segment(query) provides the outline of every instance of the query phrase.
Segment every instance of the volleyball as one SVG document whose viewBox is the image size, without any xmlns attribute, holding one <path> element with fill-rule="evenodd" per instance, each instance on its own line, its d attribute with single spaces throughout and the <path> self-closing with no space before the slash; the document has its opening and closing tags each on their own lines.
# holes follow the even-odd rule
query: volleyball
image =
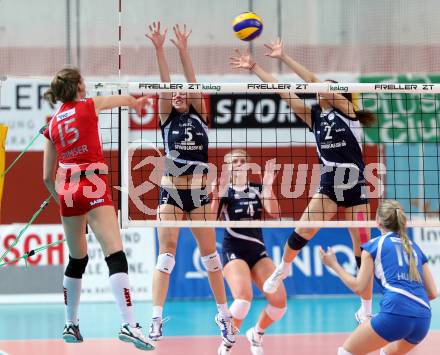
<svg viewBox="0 0 440 355">
<path fill-rule="evenodd" d="M 241 40 L 246 41 L 250 41 L 258 37 L 261 33 L 263 29 L 263 23 L 261 18 L 256 14 L 252 12 L 244 12 L 235 17 L 233 24 L 233 29 L 236 36 Z"/>
</svg>

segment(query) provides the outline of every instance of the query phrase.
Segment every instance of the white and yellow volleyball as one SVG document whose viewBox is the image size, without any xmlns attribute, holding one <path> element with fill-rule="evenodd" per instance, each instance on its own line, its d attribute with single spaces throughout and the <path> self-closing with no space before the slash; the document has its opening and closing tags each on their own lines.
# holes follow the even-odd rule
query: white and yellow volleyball
<svg viewBox="0 0 440 355">
<path fill-rule="evenodd" d="M 258 37 L 262 33 L 263 27 L 263 23 L 261 18 L 256 14 L 252 12 L 244 12 L 239 15 L 234 19 L 233 24 L 233 29 L 236 36 L 241 40 L 246 41 L 250 41 Z"/>
</svg>

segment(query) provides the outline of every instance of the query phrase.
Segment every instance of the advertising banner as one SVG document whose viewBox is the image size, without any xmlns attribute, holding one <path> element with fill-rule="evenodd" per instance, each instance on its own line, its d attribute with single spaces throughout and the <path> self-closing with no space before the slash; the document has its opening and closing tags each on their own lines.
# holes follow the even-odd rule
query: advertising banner
<svg viewBox="0 0 440 355">
<path fill-rule="evenodd" d="M 339 261 L 347 271 L 353 274 L 357 271 L 348 229 L 329 229 L 321 229 L 313 239 L 307 244 L 295 260 L 290 275 L 284 282 L 289 296 L 312 294 L 351 294 L 350 290 L 336 277 L 334 273 L 323 264 L 319 256 L 319 248 L 331 246 L 336 253 Z M 189 229 L 181 229 L 178 248 L 176 255 L 176 265 L 171 276 L 170 287 L 168 294 L 170 298 L 196 298 L 210 297 L 211 293 L 206 275 L 201 259 L 199 250 Z M 292 229 L 268 229 L 263 230 L 266 247 L 269 254 L 277 265 L 281 259 L 284 245 Z M 217 229 L 217 245 L 220 253 L 223 234 L 223 229 Z M 371 235 L 376 236 L 380 235 L 379 231 L 374 229 Z M 254 287 L 255 296 L 261 296 L 260 292 Z"/>
<path fill-rule="evenodd" d="M 386 142 L 391 143 L 438 143 L 440 120 L 438 113 L 438 108 L 440 104 L 440 96 L 435 94 L 405 94 L 401 93 L 383 94 L 375 94 L 363 94 L 359 98 L 364 109 L 377 113 L 378 116 L 380 129 L 374 127 L 365 130 L 367 139 L 372 142 L 382 143 Z M 424 75 L 377 75 L 361 76 L 358 82 L 365 83 L 377 83 L 381 82 L 392 83 L 436 83 L 440 81 L 440 75 L 430 74 Z"/>
<path fill-rule="evenodd" d="M 428 263 L 438 289 L 440 288 L 440 228 L 436 227 L 427 227 L 423 228 L 414 228 L 414 232 L 413 234 L 414 240 L 419 246 L 428 258 Z"/>
<path fill-rule="evenodd" d="M 67 243 L 60 243 L 27 258 L 28 268 L 23 259 L 8 266 L 0 267 L 0 302 L 57 302 L 62 300 L 62 283 L 64 271 L 69 259 Z M 139 228 L 137 229 L 122 230 L 122 239 L 129 266 L 129 274 L 134 300 L 151 300 L 152 271 L 155 264 L 155 247 L 154 228 Z M 91 233 L 87 235 L 89 261 L 83 279 L 81 301 L 108 301 L 113 300 L 108 279 L 108 269 L 99 243 Z M 5 257 L 3 262 L 8 262 L 20 257 L 25 254 L 51 243 L 64 239 L 64 233 L 62 225 L 31 225 L 17 243 Z M 1 255 L 7 249 L 12 246 L 17 236 L 24 226 L 20 224 L 0 226 L 0 247 Z"/>
</svg>

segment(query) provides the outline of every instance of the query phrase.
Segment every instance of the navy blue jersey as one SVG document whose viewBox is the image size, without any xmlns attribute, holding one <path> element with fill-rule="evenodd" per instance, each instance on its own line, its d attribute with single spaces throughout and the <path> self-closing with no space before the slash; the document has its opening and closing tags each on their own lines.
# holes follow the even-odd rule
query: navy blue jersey
<svg viewBox="0 0 440 355">
<path fill-rule="evenodd" d="M 260 220 L 263 212 L 263 206 L 261 198 L 262 188 L 262 184 L 249 183 L 243 191 L 237 191 L 230 185 L 224 197 L 221 197 L 219 204 L 219 216 L 223 217 L 224 220 L 239 221 L 248 220 Z M 225 239 L 230 238 L 238 238 L 258 243 L 264 245 L 263 237 L 261 228 L 225 228 Z"/>
<path fill-rule="evenodd" d="M 208 146 L 209 142 L 208 135 L 208 128 L 207 124 L 197 112 L 191 104 L 188 112 L 180 113 L 173 108 L 168 118 L 165 123 L 161 125 L 161 129 L 163 138 L 166 156 L 165 163 L 165 175 L 177 176 L 186 175 L 190 175 L 196 173 L 207 173 L 208 164 Z"/>
<path fill-rule="evenodd" d="M 365 165 L 363 159 L 361 140 L 362 129 L 359 121 L 351 119 L 340 111 L 334 108 L 324 112 L 319 105 L 313 105 L 311 109 L 312 125 L 311 130 L 314 134 L 316 142 L 319 159 L 322 167 L 321 178 L 321 185 L 334 186 L 341 184 L 348 184 L 348 175 L 350 178 L 350 183 L 363 183 Z"/>
<path fill-rule="evenodd" d="M 391 232 L 373 239 L 362 245 L 362 249 L 366 251 L 372 256 L 375 266 L 375 278 L 382 287 L 383 297 L 381 303 L 381 312 L 390 313 L 413 317 L 431 317 L 430 303 L 423 282 L 410 281 L 409 272 L 409 259 L 403 248 L 399 235 L 395 233 Z M 416 243 L 411 242 L 412 247 L 418 270 L 423 281 L 423 272 L 422 265 L 427 262 L 427 258 Z"/>
</svg>

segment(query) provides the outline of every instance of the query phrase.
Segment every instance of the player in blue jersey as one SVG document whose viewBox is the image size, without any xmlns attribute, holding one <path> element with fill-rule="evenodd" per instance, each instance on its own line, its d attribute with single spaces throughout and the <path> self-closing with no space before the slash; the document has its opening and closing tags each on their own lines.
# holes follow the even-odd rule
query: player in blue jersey
<svg viewBox="0 0 440 355">
<path fill-rule="evenodd" d="M 252 281 L 262 291 L 263 283 L 275 269 L 275 265 L 268 256 L 265 246 L 261 228 L 225 228 L 222 250 L 224 274 L 230 288 L 234 301 L 229 308 L 234 320 L 234 325 L 239 328 L 250 310 L 252 298 Z M 269 160 L 266 165 L 262 184 L 249 182 L 248 175 L 251 163 L 246 151 L 239 149 L 235 149 L 224 156 L 224 161 L 227 165 L 229 173 L 226 178 L 223 174 L 220 179 L 219 188 L 214 187 L 212 207 L 214 211 L 218 211 L 218 217 L 224 220 L 240 221 L 247 220 L 260 220 L 264 211 L 270 215 L 277 216 L 279 212 L 278 200 L 272 188 L 276 173 L 274 160 Z M 268 304 L 261 313 L 256 325 L 246 331 L 246 336 L 250 343 L 252 355 L 264 355 L 262 344 L 264 332 L 272 323 L 281 319 L 286 311 L 286 293 L 283 285 L 274 294 L 265 294 Z M 231 347 L 223 343 L 218 350 L 218 355 L 231 354 Z"/>
<path fill-rule="evenodd" d="M 356 278 L 342 268 L 330 247 L 326 253 L 321 249 L 321 256 L 324 263 L 336 272 L 347 287 L 359 294 L 368 287 L 369 281 L 374 274 L 377 282 L 381 285 L 383 296 L 379 313 L 356 329 L 338 350 L 338 355 L 365 354 L 381 348 L 381 355 L 404 354 L 408 352 L 423 340 L 429 331 L 431 316 L 430 300 L 437 298 L 437 289 L 427 262 L 427 258 L 418 245 L 409 240 L 406 230 L 406 217 L 403 209 L 399 202 L 391 200 L 386 200 L 378 207 L 376 221 L 382 235 L 362 245 L 362 265 Z"/>
<path fill-rule="evenodd" d="M 159 98 L 159 109 L 160 123 L 166 153 L 164 175 L 161 180 L 160 198 L 157 216 L 159 220 L 183 220 L 184 216 L 191 220 L 205 220 L 212 216 L 206 186 L 208 154 L 207 114 L 202 93 L 194 93 L 176 92 L 178 93 L 160 93 Z M 216 247 L 215 230 L 211 228 L 194 228 L 192 231 L 197 241 L 219 312 L 215 319 L 221 330 L 222 338 L 226 344 L 233 345 L 235 341 L 233 321 L 228 308 L 221 263 Z M 153 307 L 152 322 L 149 335 L 152 340 L 158 340 L 162 338 L 163 309 L 169 285 L 169 278 L 175 264 L 175 257 L 179 228 L 158 228 L 159 252 L 153 278 Z M 161 82 L 170 82 L 170 74 L 163 46 L 166 36 L 166 28 L 162 33 L 159 22 L 151 25 L 146 35 L 152 42 L 156 50 L 156 55 L 159 66 Z M 185 25 L 183 30 L 177 25 L 173 27 L 176 39 L 170 39 L 178 49 L 185 76 L 188 82 L 196 82 L 196 78 L 187 47 L 188 38 L 190 34 Z"/>
<path fill-rule="evenodd" d="M 351 94 L 332 94 L 320 93 L 317 98 L 317 103 L 311 107 L 306 106 L 303 100 L 293 93 L 280 93 L 281 97 L 285 100 L 298 117 L 302 119 L 314 134 L 319 158 L 321 165 L 321 176 L 319 189 L 313 196 L 306 209 L 302 215 L 300 221 L 332 220 L 340 206 L 344 209 L 346 219 L 351 220 L 361 219 L 365 220 L 369 218 L 370 208 L 366 193 L 366 184 L 365 180 L 361 138 L 362 126 L 370 126 L 376 122 L 375 115 L 367 111 L 355 111 L 352 101 Z M 265 282 L 264 289 L 267 293 L 274 292 L 288 274 L 295 257 L 319 229 L 309 228 L 296 228 L 289 238 L 285 246 L 282 262 L 271 276 Z M 281 39 L 265 46 L 271 51 L 266 55 L 280 59 L 305 81 L 311 83 L 320 81 L 313 73 L 284 53 Z M 241 68 L 248 69 L 259 77 L 263 82 L 276 82 L 277 80 L 254 61 L 248 53 L 242 53 L 237 50 L 237 57 L 231 57 L 231 65 L 235 68 Z M 354 314 L 359 323 L 371 316 L 372 280 L 371 287 L 361 295 L 361 308 Z M 358 268 L 360 265 L 361 243 L 359 230 L 351 227 L 350 232 L 352 239 L 354 252 Z"/>
</svg>

